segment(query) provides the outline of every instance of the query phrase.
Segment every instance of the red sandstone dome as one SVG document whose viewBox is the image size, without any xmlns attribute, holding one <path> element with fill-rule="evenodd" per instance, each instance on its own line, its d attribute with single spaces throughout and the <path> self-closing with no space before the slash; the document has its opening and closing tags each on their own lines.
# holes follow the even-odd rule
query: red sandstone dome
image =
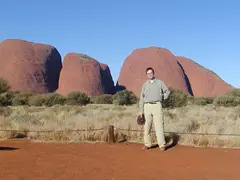
<svg viewBox="0 0 240 180">
<path fill-rule="evenodd" d="M 127 89 L 131 91 L 138 96 L 140 95 L 141 87 L 143 83 L 147 80 L 145 69 L 148 67 L 153 67 L 155 70 L 156 77 L 164 81 L 167 86 L 179 89 L 189 94 L 191 94 L 189 89 L 188 84 L 185 79 L 185 76 L 181 68 L 178 64 L 176 57 L 172 53 L 166 49 L 154 47 L 147 48 L 143 48 L 134 50 L 126 59 L 121 69 L 120 74 L 118 81 L 117 88 L 122 86 Z"/>
<path fill-rule="evenodd" d="M 90 96 L 95 96 L 103 94 L 113 94 L 115 91 L 114 84 L 109 67 L 105 64 L 103 64 L 92 58 L 88 56 L 83 54 L 73 53 L 69 53 L 64 57 L 63 64 L 63 68 L 60 74 L 59 84 L 59 88 L 57 92 L 63 95 L 66 95 L 71 92 L 76 91 L 85 93 Z"/>
<path fill-rule="evenodd" d="M 120 74 L 118 81 L 117 88 L 126 88 L 134 93 L 138 96 L 140 95 L 141 87 L 143 83 L 147 80 L 146 78 L 145 69 L 148 67 L 152 67 L 155 69 L 156 77 L 164 81 L 168 87 L 182 90 L 187 93 L 196 96 L 212 97 L 223 94 L 227 92 L 232 90 L 232 87 L 222 80 L 214 73 L 211 71 L 199 66 L 195 62 L 190 60 L 186 58 L 176 56 L 166 49 L 162 48 L 154 47 L 148 47 L 134 50 L 126 59 L 121 69 Z"/>
<path fill-rule="evenodd" d="M 58 83 L 60 71 L 62 67 L 61 57 L 57 49 L 52 46 L 46 44 L 42 44 L 30 42 L 24 40 L 14 39 L 8 39 L 0 43 L 0 77 L 2 77 L 8 81 L 10 86 L 11 86 L 11 90 L 16 91 L 38 93 L 43 93 L 54 92 L 58 87 Z"/>
<path fill-rule="evenodd" d="M 232 90 L 232 86 L 228 84 L 224 81 L 215 73 L 205 68 L 193 61 L 187 58 L 183 57 L 177 57 L 177 58 L 179 62 L 182 66 L 185 72 L 188 77 L 193 93 L 194 97 L 195 96 L 214 97 L 215 96 L 221 95 L 225 93 L 229 92 Z"/>
</svg>

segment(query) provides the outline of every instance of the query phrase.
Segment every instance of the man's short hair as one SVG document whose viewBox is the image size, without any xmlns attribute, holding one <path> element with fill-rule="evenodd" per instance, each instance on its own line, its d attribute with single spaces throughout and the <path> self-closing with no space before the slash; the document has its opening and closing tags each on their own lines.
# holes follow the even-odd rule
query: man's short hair
<svg viewBox="0 0 240 180">
<path fill-rule="evenodd" d="M 148 71 L 151 70 L 152 70 L 152 71 L 154 75 L 154 69 L 152 67 L 148 67 L 147 69 L 146 67 L 146 75 Z"/>
</svg>

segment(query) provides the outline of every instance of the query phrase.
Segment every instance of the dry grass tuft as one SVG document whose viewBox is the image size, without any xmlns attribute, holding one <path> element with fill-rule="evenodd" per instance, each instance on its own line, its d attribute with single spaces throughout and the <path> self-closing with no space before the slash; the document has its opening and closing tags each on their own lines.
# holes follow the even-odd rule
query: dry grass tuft
<svg viewBox="0 0 240 180">
<path fill-rule="evenodd" d="M 115 137 L 118 142 L 126 141 L 143 142 L 143 126 L 139 126 L 136 121 L 138 110 L 137 105 L 127 106 L 119 106 L 111 104 L 90 104 L 85 106 L 73 106 L 67 105 L 63 106 L 43 107 L 39 107 L 17 106 L 0 108 L 0 129 L 8 129 L 13 131 L 0 131 L 0 138 L 5 139 L 26 137 L 30 139 L 37 140 L 51 141 L 72 142 L 95 141 L 102 141 L 106 140 L 106 132 L 104 128 L 108 125 L 114 125 L 115 129 Z M 164 120 L 166 136 L 166 140 L 170 142 L 172 136 L 177 137 L 179 144 L 188 145 L 201 146 L 240 147 L 240 136 L 222 136 L 198 135 L 194 133 L 221 134 L 240 134 L 240 107 L 220 107 L 212 105 L 201 106 L 199 105 L 188 105 L 188 106 L 171 109 L 164 109 Z M 153 131 L 152 136 L 153 142 L 156 142 L 156 137 Z M 182 134 L 178 132 L 191 133 L 189 134 Z M 101 129 L 96 131 L 93 129 Z M 70 131 L 72 130 L 80 130 L 78 131 Z"/>
</svg>

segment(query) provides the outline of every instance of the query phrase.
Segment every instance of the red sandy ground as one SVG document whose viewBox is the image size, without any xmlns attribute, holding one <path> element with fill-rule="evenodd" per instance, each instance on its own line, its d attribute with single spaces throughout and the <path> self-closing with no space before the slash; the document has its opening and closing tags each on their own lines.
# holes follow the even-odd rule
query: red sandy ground
<svg viewBox="0 0 240 180">
<path fill-rule="evenodd" d="M 61 180 L 113 180 L 153 180 L 165 179 L 170 180 L 174 179 L 181 180 L 240 180 L 240 149 L 224 149 L 196 148 L 177 146 L 172 148 L 167 151 L 163 152 L 156 148 L 145 151 L 141 150 L 142 144 L 136 144 L 124 143 L 111 145 L 107 144 L 71 144 L 35 143 L 24 140 L 13 140 L 9 141 L 0 141 L 0 179 L 7 180 L 39 180 L 37 179 L 46 180 L 54 179 Z"/>
</svg>

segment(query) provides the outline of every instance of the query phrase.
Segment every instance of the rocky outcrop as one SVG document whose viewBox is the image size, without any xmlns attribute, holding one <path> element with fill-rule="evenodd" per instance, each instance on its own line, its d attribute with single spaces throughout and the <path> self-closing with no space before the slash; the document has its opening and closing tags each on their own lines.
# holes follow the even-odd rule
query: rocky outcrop
<svg viewBox="0 0 240 180">
<path fill-rule="evenodd" d="M 146 67 L 151 67 L 155 69 L 156 77 L 164 81 L 168 87 L 182 90 L 190 95 L 208 97 L 212 97 L 223 94 L 232 90 L 232 87 L 221 79 L 213 72 L 209 70 L 186 58 L 173 55 L 169 50 L 163 48 L 153 47 L 149 47 L 147 48 L 142 48 L 134 50 L 125 60 L 123 65 L 121 69 L 117 84 L 117 89 L 121 90 L 125 88 L 133 92 L 139 97 L 142 85 L 147 79 L 145 71 Z"/>
<path fill-rule="evenodd" d="M 8 81 L 12 91 L 39 93 L 57 92 L 64 95 L 74 91 L 78 91 L 83 92 L 90 96 L 96 96 L 102 94 L 112 94 L 116 91 L 110 69 L 107 65 L 97 61 L 93 58 L 83 54 L 77 53 L 68 53 L 65 57 L 62 65 L 61 57 L 57 49 L 51 45 L 36 43 L 18 39 L 8 39 L 0 43 L 0 76 Z M 188 94 L 196 96 L 213 97 L 223 94 L 232 90 L 232 86 L 223 81 L 217 74 L 201 66 L 188 58 L 176 56 L 167 49 L 154 47 L 135 49 L 125 60 L 120 72 L 117 84 L 117 90 L 126 88 L 139 96 L 142 84 L 148 79 L 144 70 L 148 67 L 152 67 L 155 69 L 156 77 L 164 81 L 168 87 L 182 90 Z"/>
<path fill-rule="evenodd" d="M 229 92 L 232 90 L 232 86 L 228 84 L 220 78 L 217 74 L 210 70 L 205 68 L 197 63 L 187 58 L 183 57 L 177 57 L 178 62 L 179 62 L 183 69 L 190 82 L 190 83 L 193 93 L 194 96 L 213 97 Z"/>
<path fill-rule="evenodd" d="M 0 77 L 2 77 L 8 81 L 12 91 L 16 91 L 38 93 L 44 93 L 53 92 L 58 88 L 58 84 L 59 76 L 62 66 L 61 57 L 57 49 L 50 45 L 30 42 L 28 41 L 16 39 L 8 39 L 0 43 Z"/>
<path fill-rule="evenodd" d="M 59 88 L 57 92 L 61 94 L 66 95 L 72 91 L 76 91 L 85 93 L 90 96 L 95 96 L 103 94 L 111 94 L 115 93 L 114 82 L 113 82 L 110 70 L 108 66 L 99 62 L 93 58 L 83 54 L 77 53 L 69 53 L 64 57 L 63 64 L 63 68 L 60 75 L 59 84 Z"/>
<path fill-rule="evenodd" d="M 121 89 L 125 88 L 131 91 L 138 96 L 140 95 L 141 87 L 143 83 L 148 79 L 145 72 L 146 67 L 150 67 L 154 68 L 156 76 L 157 77 L 165 82 L 165 84 L 169 87 L 180 89 L 189 94 L 191 94 L 191 87 L 187 86 L 189 85 L 186 81 L 186 77 L 178 63 L 175 56 L 171 52 L 166 49 L 154 47 L 149 47 L 147 48 L 143 48 L 134 50 L 125 60 L 123 65 L 120 71 L 120 75 L 118 79 L 117 85 L 117 89 Z"/>
</svg>

